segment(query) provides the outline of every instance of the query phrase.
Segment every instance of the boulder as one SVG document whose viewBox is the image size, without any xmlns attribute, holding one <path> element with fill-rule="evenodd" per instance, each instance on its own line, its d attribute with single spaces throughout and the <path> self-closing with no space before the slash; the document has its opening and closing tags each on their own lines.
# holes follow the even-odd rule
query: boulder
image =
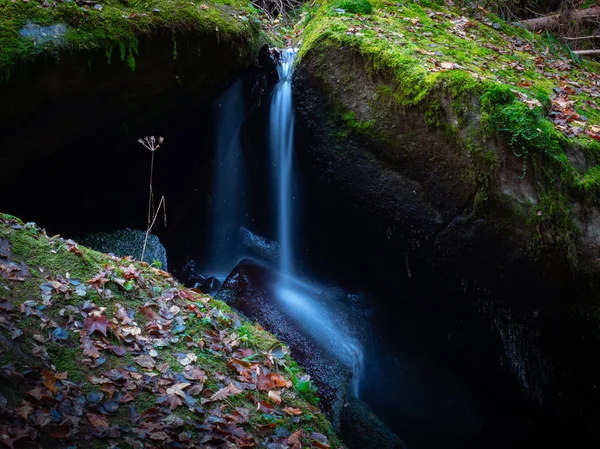
<svg viewBox="0 0 600 449">
<path fill-rule="evenodd" d="M 77 239 L 82 244 L 100 252 L 111 253 L 117 256 L 129 256 L 140 260 L 146 234 L 146 231 L 128 229 L 116 230 L 118 231 L 92 233 L 84 235 Z M 160 267 L 164 270 L 168 269 L 166 250 L 157 236 L 150 234 L 147 241 L 145 250 L 144 261 L 150 263 L 157 261 Z"/>
<path fill-rule="evenodd" d="M 380 4 L 373 7 L 373 18 L 383 29 L 378 35 L 347 25 L 347 14 L 330 14 L 331 4 L 325 4 L 322 15 L 310 22 L 293 76 L 297 154 L 314 220 L 298 227 L 310 234 L 315 262 L 339 270 L 351 282 L 360 277 L 380 292 L 417 292 L 436 318 L 445 305 L 459 304 L 473 311 L 470 320 L 457 320 L 448 344 L 471 349 L 460 356 L 483 377 L 506 370 L 520 385 L 521 393 L 548 418 L 573 426 L 563 433 L 600 432 L 597 402 L 600 398 L 592 378 L 600 373 L 587 354 L 600 348 L 598 319 L 599 224 L 597 184 L 587 185 L 597 169 L 597 144 L 590 139 L 575 141 L 558 132 L 546 114 L 549 102 L 529 108 L 511 86 L 480 78 L 462 67 L 438 70 L 427 65 L 454 44 L 452 52 L 465 42 L 450 35 L 415 36 L 411 23 L 393 17 L 396 10 Z M 399 293 L 383 305 L 391 316 L 400 312 L 400 300 L 411 300 Z M 444 21 L 438 7 L 431 2 L 427 8 L 431 20 Z M 405 4 L 402 9 L 426 19 L 421 6 Z M 404 27 L 404 33 L 424 42 L 393 42 Z M 423 50 L 434 39 L 440 54 Z M 494 337 L 482 338 L 481 328 L 494 330 Z"/>
<path fill-rule="evenodd" d="M 239 232 L 243 245 L 254 252 L 257 255 L 266 260 L 274 262 L 278 260 L 280 248 L 278 242 L 264 238 L 254 233 L 243 226 L 239 228 Z"/>
</svg>

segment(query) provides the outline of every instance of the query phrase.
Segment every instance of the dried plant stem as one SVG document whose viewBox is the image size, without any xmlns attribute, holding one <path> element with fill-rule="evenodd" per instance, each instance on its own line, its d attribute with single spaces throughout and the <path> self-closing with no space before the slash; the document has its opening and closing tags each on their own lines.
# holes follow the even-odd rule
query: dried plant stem
<svg viewBox="0 0 600 449">
<path fill-rule="evenodd" d="M 148 209 L 147 226 L 147 230 L 150 225 L 152 215 L 153 205 L 153 177 L 154 155 L 154 151 L 152 151 L 151 154 L 151 165 L 149 183 L 149 194 Z M 143 255 L 142 258 L 143 260 Z"/>
<path fill-rule="evenodd" d="M 145 252 L 149 235 L 158 215 L 161 206 L 163 207 L 164 215 L 164 221 L 166 227 L 166 209 L 164 196 L 162 197 L 155 214 L 154 211 L 153 178 L 154 158 L 154 153 L 161 145 L 164 141 L 164 137 L 159 137 L 158 140 L 153 136 L 138 139 L 138 142 L 151 151 L 151 162 L 149 182 L 149 192 L 148 207 L 147 226 L 146 233 L 142 250 L 141 261 L 144 261 Z M 154 217 L 152 217 L 154 212 Z"/>
<path fill-rule="evenodd" d="M 166 197 L 162 196 L 155 214 L 151 222 L 149 221 L 144 241 L 141 259 L 141 261 L 144 261 L 145 250 L 147 245 L 147 241 L 152 228 L 154 226 L 157 217 L 160 211 L 161 207 L 163 208 L 164 220 L 166 227 L 166 203 L 165 198 Z"/>
</svg>

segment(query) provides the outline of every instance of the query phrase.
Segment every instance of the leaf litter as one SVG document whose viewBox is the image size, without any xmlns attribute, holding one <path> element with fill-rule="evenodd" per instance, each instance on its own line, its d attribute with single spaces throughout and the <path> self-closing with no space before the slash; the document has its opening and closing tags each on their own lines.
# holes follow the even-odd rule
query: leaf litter
<svg viewBox="0 0 600 449">
<path fill-rule="evenodd" d="M 210 296 L 183 288 L 169 274 L 125 258 L 102 256 L 105 263 L 88 279 L 77 279 L 44 270 L 37 296 L 24 299 L 13 287 L 10 299 L 0 298 L 0 329 L 19 330 L 32 344 L 26 361 L 9 363 L 4 357 L 0 372 L 0 384 L 17 383 L 23 387 L 19 398 L 7 401 L 0 386 L 1 441 L 4 446 L 14 448 L 51 439 L 64 446 L 87 444 L 94 439 L 105 440 L 108 447 L 127 445 L 135 448 L 152 447 L 268 448 L 341 447 L 317 408 L 300 399 L 285 367 L 284 357 L 289 350 L 278 343 L 265 350 L 242 343 L 234 325 L 241 323 L 238 316 L 217 306 Z M 35 227 L 36 239 L 48 240 L 48 248 L 63 248 L 52 252 L 59 259 L 64 251 L 84 260 L 88 250 L 71 241 L 50 240 L 42 229 Z M 22 228 L 18 220 L 0 215 L 0 235 L 32 231 Z M 71 358 L 67 370 L 60 370 L 55 364 L 62 350 Z M 11 258 L 9 239 L 0 239 L 0 257 Z M 34 270 L 23 263 L 11 260 L 24 274 Z M 140 299 L 125 302 L 124 292 Z M 20 280 L 8 277 L 8 282 L 23 284 Z M 314 432 L 317 427 L 330 436 Z M 124 288 L 131 281 L 131 289 Z"/>
</svg>

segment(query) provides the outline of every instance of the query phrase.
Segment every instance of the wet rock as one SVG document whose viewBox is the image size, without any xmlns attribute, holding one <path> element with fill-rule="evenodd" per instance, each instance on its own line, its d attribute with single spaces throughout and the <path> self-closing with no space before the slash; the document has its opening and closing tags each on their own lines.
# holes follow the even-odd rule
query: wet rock
<svg viewBox="0 0 600 449">
<path fill-rule="evenodd" d="M 205 278 L 201 281 L 195 283 L 193 287 L 201 290 L 202 292 L 207 293 L 212 295 L 218 292 L 222 284 L 218 279 L 212 276 L 210 276 Z"/>
<path fill-rule="evenodd" d="M 264 259 L 271 261 L 278 261 L 280 248 L 278 242 L 273 241 L 257 235 L 245 227 L 240 227 L 239 232 L 242 240 L 242 244 Z"/>
<path fill-rule="evenodd" d="M 58 45 L 64 43 L 66 34 L 68 30 L 65 24 L 59 23 L 47 26 L 43 26 L 34 24 L 30 21 L 27 21 L 24 27 L 18 33 L 24 38 L 32 41 L 39 45 L 42 44 L 52 43 Z"/>
<path fill-rule="evenodd" d="M 339 429 L 342 408 L 346 398 L 352 374 L 352 366 L 340 357 L 338 342 L 317 338 L 291 317 L 277 297 L 274 289 L 277 279 L 266 267 L 244 258 L 230 273 L 216 297 L 226 302 L 240 311 L 250 319 L 259 323 L 289 346 L 293 357 L 304 367 L 315 383 L 321 401 L 318 405 Z"/>
<path fill-rule="evenodd" d="M 213 276 L 206 275 L 201 272 L 195 261 L 190 259 L 185 263 L 182 271 L 178 274 L 178 278 L 187 288 L 196 288 L 207 294 L 214 295 L 219 289 L 222 283 L 220 280 Z"/>
<path fill-rule="evenodd" d="M 131 256 L 137 259 L 141 258 L 146 232 L 132 229 L 126 229 L 109 232 L 90 233 L 77 238 L 78 243 L 104 253 L 111 253 L 117 256 Z M 167 270 L 167 259 L 166 250 L 157 236 L 150 234 L 147 241 L 145 250 L 144 261 L 151 263 L 158 261 L 162 269 Z"/>
<path fill-rule="evenodd" d="M 341 435 L 344 442 L 351 448 L 403 449 L 406 447 L 400 438 L 392 432 L 380 421 L 367 404 L 353 396 L 351 396 L 343 410 L 342 419 Z"/>
</svg>

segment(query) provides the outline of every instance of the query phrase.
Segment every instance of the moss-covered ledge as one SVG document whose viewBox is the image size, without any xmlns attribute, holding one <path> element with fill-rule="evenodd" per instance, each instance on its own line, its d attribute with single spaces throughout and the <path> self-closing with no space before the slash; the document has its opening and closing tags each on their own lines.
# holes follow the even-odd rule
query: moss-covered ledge
<svg viewBox="0 0 600 449">
<path fill-rule="evenodd" d="M 354 0 L 350 1 L 324 1 L 307 15 L 298 65 L 298 85 L 309 80 L 323 92 L 335 118 L 337 137 L 369 141 L 362 148 L 373 155 L 387 169 L 392 169 L 418 184 L 433 209 L 429 215 L 437 235 L 462 214 L 474 217 L 486 217 L 515 234 L 522 240 L 521 250 L 535 260 L 549 251 L 551 265 L 563 258 L 574 272 L 596 275 L 600 248 L 597 241 L 600 143 L 597 135 L 600 113 L 593 106 L 600 94 L 597 64 L 572 60 L 570 55 L 543 38 L 512 27 L 489 15 L 465 18 L 460 10 L 442 6 L 443 2 L 427 1 L 394 4 L 381 1 Z M 565 92 L 575 115 L 566 124 L 573 123 L 577 136 L 551 121 Z"/>
<path fill-rule="evenodd" d="M 6 75 L 0 83 L 0 93 L 4 106 L 0 115 L 5 130 L 0 149 L 0 163 L 4 182 L 8 183 L 34 162 L 69 148 L 84 148 L 100 134 L 118 146 L 126 140 L 133 143 L 144 133 L 161 133 L 178 115 L 190 117 L 192 109 L 206 107 L 226 87 L 228 82 L 249 67 L 256 58 L 264 36 L 258 18 L 258 14 L 250 2 L 235 0 L 200 3 L 160 0 L 145 2 L 134 0 L 124 3 L 117 0 L 98 1 L 99 9 L 90 4 L 80 6 L 75 2 L 50 1 L 44 9 L 37 0 L 26 3 L 3 2 L 0 6 L 0 71 Z"/>
<path fill-rule="evenodd" d="M 0 74 L 7 79 L 21 66 L 41 56 L 59 57 L 66 51 L 87 51 L 99 49 L 105 52 L 109 60 L 114 50 L 131 69 L 135 69 L 139 39 L 158 34 L 173 36 L 173 57 L 177 56 L 176 37 L 183 34 L 215 34 L 225 45 L 240 39 L 243 45 L 235 50 L 241 53 L 251 51 L 260 29 L 257 9 L 253 7 L 251 2 L 242 0 L 225 0 L 200 2 L 196 3 L 182 0 L 159 0 L 139 1 L 103 0 L 93 1 L 67 0 L 25 1 L 3 2 L 0 6 Z M 243 44 L 243 39 L 247 40 L 246 49 Z"/>
<path fill-rule="evenodd" d="M 225 304 L 197 290 L 184 288 L 169 273 L 127 257 L 123 258 L 99 253 L 57 236 L 50 237 L 34 223 L 25 223 L 11 216 L 0 214 L 0 425 L 4 445 L 11 447 L 16 442 L 43 447 L 85 446 L 95 448 L 117 445 L 130 448 L 197 447 L 212 443 L 220 446 L 251 447 L 273 444 L 295 447 L 341 447 L 330 424 L 319 411 L 313 385 L 289 355 L 289 350 L 261 328 L 235 313 Z"/>
</svg>

